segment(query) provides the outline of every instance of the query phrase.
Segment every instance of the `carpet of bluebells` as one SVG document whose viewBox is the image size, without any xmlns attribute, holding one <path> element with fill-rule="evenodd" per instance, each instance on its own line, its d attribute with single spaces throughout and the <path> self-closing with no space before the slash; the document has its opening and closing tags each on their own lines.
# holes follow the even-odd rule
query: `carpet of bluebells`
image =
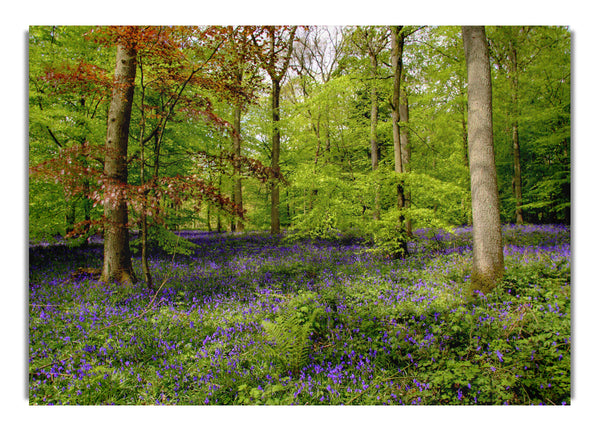
<svg viewBox="0 0 600 431">
<path fill-rule="evenodd" d="M 571 362 L 570 227 L 554 225 L 504 226 L 506 275 L 500 285 L 486 297 L 472 298 L 468 291 L 472 256 L 470 228 L 458 228 L 451 232 L 416 231 L 408 259 L 388 260 L 358 238 L 342 237 L 332 240 L 288 240 L 259 233 L 239 235 L 181 231 L 180 235 L 197 245 L 189 256 L 154 252 L 150 264 L 156 287 L 150 290 L 141 283 L 127 287 L 99 282 L 78 268 L 101 268 L 102 245 L 72 248 L 62 245 L 29 246 L 29 404 L 141 404 L 214 405 L 233 404 L 336 405 L 571 404 Z M 134 256 L 134 270 L 141 275 L 140 257 Z M 266 330 L 280 325 L 278 336 Z M 296 332 L 289 322 L 306 330 Z M 284 343 L 287 332 L 292 342 Z"/>
</svg>

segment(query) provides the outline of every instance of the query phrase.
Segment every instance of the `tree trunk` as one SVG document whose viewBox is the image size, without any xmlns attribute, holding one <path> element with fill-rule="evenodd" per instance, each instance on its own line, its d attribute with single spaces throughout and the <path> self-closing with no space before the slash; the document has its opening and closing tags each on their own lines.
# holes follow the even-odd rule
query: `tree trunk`
<svg viewBox="0 0 600 431">
<path fill-rule="evenodd" d="M 400 109 L 400 135 L 402 164 L 402 172 L 406 173 L 410 172 L 410 166 L 411 152 L 408 128 L 409 117 L 408 96 L 406 90 L 401 88 L 400 95 L 400 103 L 399 107 Z M 410 190 L 405 188 L 404 191 L 404 208 L 410 208 L 411 204 L 411 195 Z M 406 217 L 406 233 L 408 237 L 412 236 L 412 224 L 410 219 Z"/>
<path fill-rule="evenodd" d="M 75 227 L 76 215 L 76 200 L 72 197 L 66 198 L 65 229 L 66 235 L 70 234 L 74 231 Z"/>
<path fill-rule="evenodd" d="M 273 128 L 272 137 L 271 167 L 275 174 L 279 174 L 280 170 L 279 164 L 280 150 L 280 132 L 279 128 L 280 114 L 280 97 L 281 83 L 284 78 L 290 62 L 297 26 L 292 26 L 289 31 L 288 38 L 284 43 L 286 47 L 285 55 L 281 56 L 282 49 L 276 47 L 277 44 L 276 27 L 270 26 L 267 29 L 270 36 L 269 40 L 268 57 L 265 68 L 271 79 L 272 83 L 272 124 Z M 278 179 L 274 178 L 270 183 L 271 201 L 271 234 L 276 235 L 280 234 L 280 225 L 279 202 L 280 200 Z M 280 67 L 276 66 L 281 59 L 283 62 Z"/>
<path fill-rule="evenodd" d="M 511 94 L 511 120 L 513 148 L 514 170 L 514 176 L 513 180 L 516 205 L 515 212 L 516 224 L 523 224 L 522 195 L 522 179 L 521 174 L 520 151 L 518 119 L 519 114 L 518 97 L 518 77 L 517 50 L 515 42 L 511 40 L 509 43 L 509 74 Z"/>
<path fill-rule="evenodd" d="M 406 131 L 401 131 L 400 124 L 401 121 L 407 121 L 407 118 L 402 119 L 401 98 L 401 78 L 403 65 L 402 58 L 404 43 L 404 36 L 401 34 L 402 26 L 391 26 L 392 40 L 392 47 L 391 58 L 393 75 L 392 110 L 392 125 L 394 149 L 395 172 L 399 174 L 406 172 L 405 157 L 403 157 L 403 144 L 407 145 L 407 135 Z M 402 235 L 407 234 L 407 225 L 403 210 L 407 205 L 405 190 L 404 180 L 400 179 L 397 185 L 397 207 L 400 211 L 399 223 Z M 404 256 L 408 255 L 408 251 L 406 238 L 401 238 L 399 253 Z M 403 115 L 407 117 L 408 113 L 407 106 Z"/>
<path fill-rule="evenodd" d="M 377 59 L 376 54 L 370 52 L 371 66 L 371 74 L 372 82 L 370 99 L 371 103 L 371 109 L 370 122 L 371 126 L 370 133 L 370 145 L 372 169 L 375 173 L 378 169 L 379 151 L 377 140 L 378 107 L 376 82 L 377 72 Z M 380 220 L 380 198 L 379 181 L 376 179 L 375 192 L 375 197 L 373 218 L 376 220 Z"/>
<path fill-rule="evenodd" d="M 101 280 L 106 282 L 135 283 L 136 279 L 132 268 L 128 228 L 128 211 L 125 190 L 127 183 L 127 153 L 129 128 L 135 83 L 136 67 L 136 48 L 122 46 L 121 44 L 117 46 L 116 64 L 111 103 L 109 108 L 104 169 L 104 173 L 106 177 L 104 210 L 105 220 L 104 249 L 104 259 Z"/>
<path fill-rule="evenodd" d="M 241 116 L 242 110 L 241 101 L 235 105 L 233 124 L 234 129 L 233 136 L 233 150 L 235 158 L 234 163 L 234 173 L 233 196 L 234 204 L 241 209 L 243 208 L 242 193 L 241 166 L 240 158 L 241 156 Z M 244 232 L 244 224 L 242 218 L 236 218 L 234 228 L 235 232 Z"/>
<path fill-rule="evenodd" d="M 149 288 L 153 288 L 153 282 L 148 263 L 148 225 L 147 218 L 146 214 L 142 214 L 140 234 L 141 234 L 141 251 L 142 269 L 143 277 L 144 281 Z"/>
<path fill-rule="evenodd" d="M 207 204 L 207 215 L 206 217 L 207 229 L 210 233 L 212 231 L 211 220 L 211 205 L 209 204 Z"/>
<path fill-rule="evenodd" d="M 223 230 L 222 217 L 222 213 L 220 208 L 216 208 L 217 212 L 217 224 L 216 229 L 218 233 L 221 233 Z M 222 186 L 222 174 L 219 174 L 218 188 L 218 192 L 219 196 L 221 194 Z"/>
<path fill-rule="evenodd" d="M 474 295 L 477 291 L 488 293 L 494 288 L 503 274 L 504 269 L 498 191 L 493 141 L 492 102 L 492 92 L 489 55 L 484 27 L 467 27 L 462 28 L 464 47 L 467 65 L 468 87 L 468 134 L 470 169 L 473 216 L 473 269 L 471 277 L 471 290 Z"/>
<path fill-rule="evenodd" d="M 280 83 L 278 79 L 273 79 L 272 86 L 272 117 L 273 127 L 272 140 L 271 167 L 275 173 L 279 173 L 280 141 L 280 132 L 279 128 L 280 114 L 280 109 L 279 105 L 280 97 Z M 271 234 L 276 235 L 280 234 L 279 193 L 279 187 L 278 180 L 274 179 L 271 184 Z"/>
<path fill-rule="evenodd" d="M 459 108 L 461 116 L 462 143 L 463 157 L 463 161 L 464 165 L 468 170 L 469 166 L 469 156 L 467 120 L 467 105 L 466 101 L 463 101 L 464 93 L 461 85 L 461 99 L 459 104 Z M 468 226 L 473 224 L 472 216 L 472 212 L 467 209 L 472 206 L 467 203 L 461 200 L 461 205 L 465 211 L 466 219 Z"/>
</svg>

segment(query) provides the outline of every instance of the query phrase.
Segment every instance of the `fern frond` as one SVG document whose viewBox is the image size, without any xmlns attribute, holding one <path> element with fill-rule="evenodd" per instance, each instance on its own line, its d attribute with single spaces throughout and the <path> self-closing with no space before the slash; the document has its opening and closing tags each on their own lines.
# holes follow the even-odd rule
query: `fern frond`
<svg viewBox="0 0 600 431">
<path fill-rule="evenodd" d="M 310 344 L 310 338 L 317 316 L 322 312 L 321 308 L 315 308 L 307 319 L 305 313 L 309 309 L 304 306 L 299 309 L 303 312 L 299 312 L 297 308 L 292 306 L 296 301 L 291 301 L 287 308 L 272 321 L 264 320 L 262 325 L 268 338 L 272 345 L 268 344 L 266 348 L 268 352 L 280 362 L 285 368 L 289 369 L 293 372 L 297 372 L 307 363 Z M 308 298 L 312 299 L 312 295 Z"/>
</svg>

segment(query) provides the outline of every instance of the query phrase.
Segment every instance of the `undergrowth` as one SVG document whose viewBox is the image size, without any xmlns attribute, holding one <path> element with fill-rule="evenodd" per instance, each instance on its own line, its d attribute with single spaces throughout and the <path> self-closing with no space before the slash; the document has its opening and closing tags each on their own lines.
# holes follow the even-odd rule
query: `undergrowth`
<svg viewBox="0 0 600 431">
<path fill-rule="evenodd" d="M 474 301 L 467 295 L 471 260 L 469 229 L 446 233 L 418 232 L 409 245 L 410 256 L 392 261 L 367 251 L 361 241 L 326 239 L 290 243 L 260 235 L 233 236 L 186 233 L 187 239 L 197 245 L 189 256 L 157 256 L 150 260 L 160 292 L 137 285 L 128 290 L 84 276 L 72 276 L 78 267 L 99 267 L 102 249 L 30 249 L 29 392 L 31 404 L 422 404 L 570 404 L 571 316 L 569 230 L 560 226 L 521 227 L 509 226 L 504 228 L 506 274 L 500 285 L 491 293 Z M 139 272 L 139 258 L 133 264 Z"/>
</svg>

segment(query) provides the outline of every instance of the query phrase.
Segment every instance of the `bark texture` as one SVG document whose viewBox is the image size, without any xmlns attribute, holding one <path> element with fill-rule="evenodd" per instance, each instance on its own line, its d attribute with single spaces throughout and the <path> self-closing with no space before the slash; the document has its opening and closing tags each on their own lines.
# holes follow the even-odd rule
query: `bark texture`
<svg viewBox="0 0 600 431">
<path fill-rule="evenodd" d="M 473 268 L 471 278 L 471 288 L 473 293 L 479 291 L 487 294 L 494 288 L 503 274 L 504 268 L 497 180 L 493 141 L 492 102 L 492 93 L 489 54 L 484 27 L 463 27 L 462 31 L 468 78 L 468 134 L 473 220 Z"/>
<path fill-rule="evenodd" d="M 392 123 L 394 150 L 395 172 L 402 174 L 408 171 L 408 133 L 406 128 L 401 128 L 401 121 L 405 124 L 408 122 L 408 110 L 406 93 L 401 90 L 403 64 L 402 59 L 404 44 L 404 37 L 401 26 L 392 26 L 391 30 L 392 44 L 391 57 L 393 76 L 393 87 L 391 104 L 392 106 Z M 400 211 L 409 206 L 404 180 L 400 180 L 397 186 L 397 206 Z M 403 234 L 408 234 L 408 223 L 402 212 L 399 221 Z M 408 250 L 406 238 L 403 238 L 400 243 L 400 249 L 399 253 L 404 256 L 408 254 Z"/>
<path fill-rule="evenodd" d="M 108 118 L 104 172 L 106 177 L 104 210 L 105 220 L 104 245 L 104 260 L 101 280 L 106 282 L 131 283 L 136 281 L 135 275 L 132 268 L 128 229 L 128 211 L 125 190 L 127 183 L 127 152 L 129 128 L 135 83 L 136 67 L 136 52 L 135 48 L 118 45 L 117 49 L 115 73 L 113 84 L 112 98 L 108 114 Z"/>
</svg>

